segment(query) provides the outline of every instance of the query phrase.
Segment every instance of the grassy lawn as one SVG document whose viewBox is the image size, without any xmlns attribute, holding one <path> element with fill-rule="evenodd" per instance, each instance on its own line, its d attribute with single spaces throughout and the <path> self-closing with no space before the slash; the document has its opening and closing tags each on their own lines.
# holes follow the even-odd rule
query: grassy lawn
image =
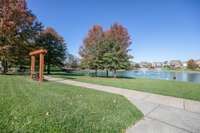
<svg viewBox="0 0 200 133">
<path fill-rule="evenodd" d="M 114 79 L 116 78 L 106 78 L 96 77 L 84 76 L 76 75 L 68 74 L 70 75 L 64 74 L 66 75 L 54 75 L 57 77 L 61 77 L 63 78 L 75 80 L 85 82 L 111 86 L 118 87 L 122 88 L 135 90 L 147 92 L 158 94 L 183 98 L 189 99 L 196 100 L 200 101 L 200 84 L 191 83 L 187 82 L 173 81 L 159 80 L 155 80 L 138 78 L 134 79 L 120 78 Z"/>
<path fill-rule="evenodd" d="M 46 133 L 44 132 L 53 133 L 59 133 L 63 132 L 70 133 L 119 133 L 124 132 L 127 127 L 131 125 L 135 122 L 139 120 L 143 116 L 141 112 L 133 105 L 122 96 L 91 90 L 85 89 L 81 89 L 80 87 L 68 86 L 63 84 L 59 84 L 50 82 L 45 82 L 39 85 L 37 82 L 29 80 L 29 77 L 19 76 L 4 76 L 0 75 L 0 129 L 1 133 L 16 132 L 37 132 Z"/>
</svg>

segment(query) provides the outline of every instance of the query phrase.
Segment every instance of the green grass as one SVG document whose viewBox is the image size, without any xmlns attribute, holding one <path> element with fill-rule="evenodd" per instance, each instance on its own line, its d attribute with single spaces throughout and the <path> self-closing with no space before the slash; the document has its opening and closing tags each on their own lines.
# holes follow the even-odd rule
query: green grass
<svg viewBox="0 0 200 133">
<path fill-rule="evenodd" d="M 190 99 L 200 101 L 200 84 L 191 83 L 187 82 L 174 81 L 158 80 L 146 79 L 138 78 L 134 79 L 122 78 L 110 78 L 94 77 L 86 76 L 74 75 L 68 74 L 70 75 L 64 74 L 66 75 L 54 75 L 54 76 L 63 78 L 68 79 L 76 80 L 78 81 L 92 83 L 117 87 L 134 90 L 141 91 L 158 94 L 164 95 L 177 97 L 182 98 Z"/>
<path fill-rule="evenodd" d="M 122 96 L 87 89 L 83 89 L 79 87 L 70 86 L 51 82 L 45 82 L 40 84 L 40 85 L 36 82 L 31 80 L 27 77 L 21 76 L 0 76 L 0 132 L 3 133 L 15 132 L 26 133 L 37 132 L 46 133 L 44 132 L 53 133 L 59 133 L 63 132 L 70 133 L 120 133 L 124 132 L 126 128 L 134 123 L 140 119 L 143 115 L 138 109 Z"/>
</svg>

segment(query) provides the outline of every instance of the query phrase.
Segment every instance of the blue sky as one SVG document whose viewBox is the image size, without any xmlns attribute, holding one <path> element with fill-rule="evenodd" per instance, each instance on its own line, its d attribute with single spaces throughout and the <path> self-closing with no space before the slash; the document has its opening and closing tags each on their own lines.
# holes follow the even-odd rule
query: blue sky
<svg viewBox="0 0 200 133">
<path fill-rule="evenodd" d="M 128 30 L 131 36 L 133 42 L 130 48 L 133 51 L 129 52 L 134 56 L 134 61 L 161 61 L 174 59 L 187 60 L 191 58 L 200 59 L 200 0 L 28 0 L 28 6 L 38 18 L 45 26 L 51 26 L 64 37 L 68 45 L 69 52 L 78 56 L 78 52 L 83 39 L 86 35 L 89 29 L 95 24 L 99 24 L 103 26 L 106 31 L 113 23 L 117 22 L 125 26 Z"/>
</svg>

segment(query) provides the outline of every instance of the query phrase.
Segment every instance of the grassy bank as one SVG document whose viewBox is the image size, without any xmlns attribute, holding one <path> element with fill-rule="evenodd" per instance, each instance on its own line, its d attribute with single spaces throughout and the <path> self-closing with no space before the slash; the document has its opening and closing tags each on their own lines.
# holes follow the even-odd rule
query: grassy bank
<svg viewBox="0 0 200 133">
<path fill-rule="evenodd" d="M 130 103 L 124 97 L 117 95 L 95 91 L 94 90 L 82 89 L 78 87 L 70 86 L 48 82 L 43 83 L 39 85 L 37 82 L 29 80 L 28 77 L 18 76 L 0 76 L 0 130 L 2 133 L 13 132 L 42 132 L 40 133 L 49 132 L 55 132 L 59 133 L 63 132 L 70 133 L 116 133 L 120 133 L 124 131 L 127 127 L 131 125 L 142 117 L 142 113 L 137 110 L 135 106 Z"/>
<path fill-rule="evenodd" d="M 200 84 L 196 84 L 187 82 L 171 81 L 161 80 L 155 80 L 138 78 L 134 79 L 120 78 L 108 78 L 96 77 L 84 76 L 68 74 L 64 74 L 66 75 L 54 75 L 54 76 L 63 78 L 68 79 L 70 79 L 85 82 L 98 84 L 111 86 L 118 87 L 122 88 L 135 90 L 153 93 L 158 94 L 183 98 L 189 99 L 196 100 L 200 101 Z"/>
</svg>

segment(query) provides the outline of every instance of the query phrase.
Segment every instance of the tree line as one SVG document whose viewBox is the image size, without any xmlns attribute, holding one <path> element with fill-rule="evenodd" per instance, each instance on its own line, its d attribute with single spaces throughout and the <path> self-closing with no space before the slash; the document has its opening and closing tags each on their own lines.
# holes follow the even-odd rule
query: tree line
<svg viewBox="0 0 200 133">
<path fill-rule="evenodd" d="M 47 49 L 48 53 L 45 57 L 47 64 L 47 70 L 50 74 L 50 68 L 54 65 L 58 66 L 62 66 L 64 62 L 66 55 L 67 50 L 66 44 L 64 40 L 53 28 L 49 27 L 45 28 L 43 25 L 32 12 L 32 11 L 27 8 L 26 0 L 0 0 L 0 60 L 2 64 L 3 68 L 3 73 L 7 73 L 10 66 L 16 66 L 20 67 L 29 65 L 30 60 L 29 53 L 31 51 L 42 48 Z"/>
<path fill-rule="evenodd" d="M 0 61 L 3 67 L 3 73 L 7 73 L 9 68 L 14 66 L 20 68 L 25 66 L 29 66 L 30 62 L 29 52 L 42 48 L 47 50 L 48 52 L 45 57 L 46 65 L 46 69 L 49 75 L 52 66 L 57 66 L 62 67 L 65 63 L 67 67 L 73 68 L 78 66 L 79 60 L 72 55 L 67 52 L 67 46 L 62 36 L 58 33 L 51 27 L 46 27 L 38 20 L 36 15 L 34 15 L 32 11 L 28 9 L 26 0 L 0 0 Z M 108 76 L 108 71 L 113 71 L 116 77 L 116 71 L 120 69 L 129 69 L 130 65 L 130 59 L 133 57 L 128 54 L 129 50 L 130 51 L 129 47 L 131 44 L 131 39 L 129 34 L 126 28 L 119 24 L 115 23 L 108 30 L 104 31 L 100 25 L 94 25 L 89 31 L 87 35 L 84 39 L 81 47 L 79 52 L 81 57 L 81 67 L 94 70 L 97 74 L 97 70 L 106 70 Z"/>
<path fill-rule="evenodd" d="M 199 64 L 197 64 L 195 60 L 191 59 L 187 62 L 187 68 L 192 70 L 196 70 L 200 68 Z"/>
<path fill-rule="evenodd" d="M 95 74 L 97 75 L 97 70 L 106 70 L 107 75 L 108 77 L 108 72 L 111 71 L 114 73 L 114 77 L 116 77 L 116 71 L 120 69 L 129 69 L 131 64 L 130 65 L 130 60 L 132 57 L 128 52 L 130 51 L 129 47 L 131 44 L 131 39 L 129 34 L 126 28 L 119 24 L 115 23 L 108 30 L 104 31 L 102 27 L 99 25 L 94 25 L 89 31 L 87 35 L 84 40 L 79 52 L 81 57 L 81 66 L 84 68 L 95 70 Z"/>
</svg>

